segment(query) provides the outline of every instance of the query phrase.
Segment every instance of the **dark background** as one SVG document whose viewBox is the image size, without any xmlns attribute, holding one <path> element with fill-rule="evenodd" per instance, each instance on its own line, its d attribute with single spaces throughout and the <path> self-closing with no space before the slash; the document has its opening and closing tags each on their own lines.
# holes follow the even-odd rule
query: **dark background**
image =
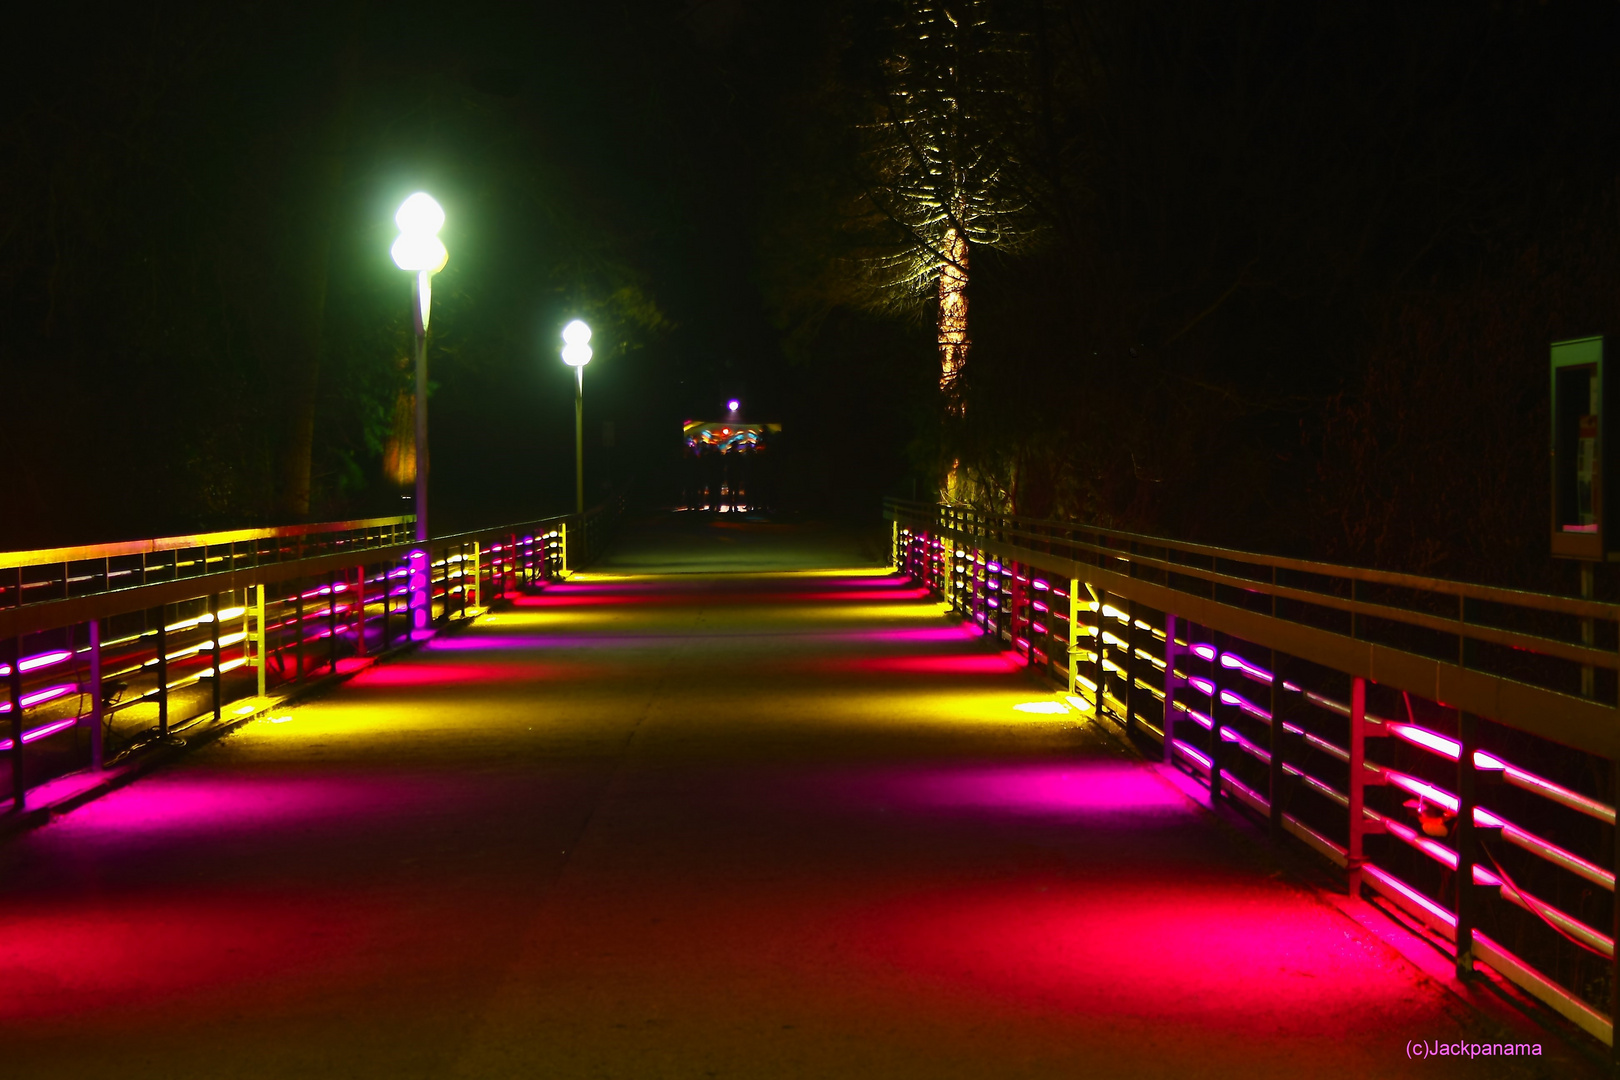
<svg viewBox="0 0 1620 1080">
<path fill-rule="evenodd" d="M 996 505 L 1192 538 L 1440 574 L 1567 588 L 1573 571 L 1546 558 L 1546 343 L 1620 328 L 1615 3 L 1324 4 L 1183 2 L 966 4 L 1018 49 L 1003 142 L 1040 225 L 1021 250 L 976 252 L 964 418 L 944 418 L 927 303 L 874 294 L 855 269 L 870 242 L 857 209 L 875 181 L 864 152 L 896 36 L 923 3 L 646 2 L 435 7 L 424 4 L 61 6 L 16 23 L 0 131 L 0 547 L 17 548 L 274 522 L 399 512 L 406 504 L 381 467 L 408 385 L 408 278 L 388 261 L 393 209 L 411 190 L 430 190 L 446 209 L 450 263 L 437 279 L 430 346 L 434 527 L 444 530 L 571 508 L 572 390 L 556 336 L 569 317 L 592 322 L 597 356 L 586 373 L 590 497 L 631 485 L 647 503 L 669 502 L 679 426 L 740 396 L 747 419 L 782 421 L 780 502 L 803 513 L 875 517 L 882 493 L 933 495 L 950 460 L 976 470 Z M 307 505 L 291 480 L 304 445 L 310 461 Z"/>
</svg>

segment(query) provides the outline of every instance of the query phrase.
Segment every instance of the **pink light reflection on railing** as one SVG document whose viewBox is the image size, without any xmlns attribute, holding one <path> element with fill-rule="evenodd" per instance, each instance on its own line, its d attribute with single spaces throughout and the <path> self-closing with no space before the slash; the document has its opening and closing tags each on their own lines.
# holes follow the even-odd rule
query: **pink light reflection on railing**
<svg viewBox="0 0 1620 1080">
<path fill-rule="evenodd" d="M 41 669 L 63 661 L 69 658 L 74 654 L 69 650 L 53 650 L 22 658 L 18 665 L 20 671 L 25 673 Z M 10 664 L 0 663 L 0 676 L 9 676 L 11 672 Z"/>
<path fill-rule="evenodd" d="M 22 708 L 26 709 L 66 695 L 78 691 L 78 684 L 59 684 L 23 695 L 20 700 Z M 10 701 L 0 702 L 0 714 L 8 713 L 13 709 Z"/>
<path fill-rule="evenodd" d="M 67 717 L 24 732 L 22 742 L 26 745 L 53 734 L 70 728 L 77 724 L 80 718 L 76 717 Z M 12 749 L 14 745 L 12 738 L 6 738 L 0 741 L 0 752 L 8 751 Z"/>
</svg>

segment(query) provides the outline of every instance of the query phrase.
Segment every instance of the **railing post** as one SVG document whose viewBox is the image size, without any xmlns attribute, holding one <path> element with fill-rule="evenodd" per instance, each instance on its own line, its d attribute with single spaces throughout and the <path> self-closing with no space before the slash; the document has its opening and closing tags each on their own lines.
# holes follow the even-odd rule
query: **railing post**
<svg viewBox="0 0 1620 1080">
<path fill-rule="evenodd" d="M 425 547 L 412 548 L 409 555 L 408 584 L 407 589 L 408 633 L 413 639 L 416 635 L 427 631 L 431 612 L 431 591 L 429 555 Z"/>
<path fill-rule="evenodd" d="M 1173 613 L 1165 612 L 1165 639 L 1164 656 L 1165 662 L 1162 730 L 1163 734 L 1163 758 L 1165 763 L 1174 766 L 1175 693 L 1181 682 L 1175 673 L 1178 648 L 1176 644 L 1177 618 Z"/>
<path fill-rule="evenodd" d="M 20 666 L 21 652 L 21 638 L 13 637 L 7 643 L 5 655 L 9 670 L 7 682 L 8 690 L 11 746 L 8 755 L 10 761 L 12 794 L 12 812 L 21 812 L 25 807 L 25 784 L 23 768 L 23 720 L 22 687 Z"/>
<path fill-rule="evenodd" d="M 1365 786 L 1366 680 L 1359 676 L 1352 679 L 1348 747 L 1348 836 L 1346 870 L 1347 892 L 1351 899 L 1359 898 L 1365 860 L 1364 840 L 1365 828 Z"/>
<path fill-rule="evenodd" d="M 1478 748 L 1477 718 L 1473 714 L 1459 710 L 1458 805 L 1456 824 L 1456 845 L 1458 862 L 1456 878 L 1456 973 L 1461 980 L 1474 976 L 1473 944 L 1478 914 L 1478 891 L 1474 886 L 1473 869 L 1477 859 L 1477 839 L 1474 827 L 1474 813 L 1477 797 L 1474 755 Z"/>
<path fill-rule="evenodd" d="M 337 572 L 333 571 L 328 573 L 328 625 L 327 629 L 328 643 L 328 665 L 330 673 L 335 674 L 337 670 L 338 636 L 338 626 L 337 613 L 339 593 Z"/>
<path fill-rule="evenodd" d="M 367 570 L 366 564 L 362 563 L 357 567 L 355 609 L 356 655 L 362 657 L 367 654 L 366 635 L 367 597 L 366 598 Z"/>
<path fill-rule="evenodd" d="M 219 594 L 213 592 L 208 599 L 209 611 L 213 617 L 210 622 L 212 637 L 212 660 L 213 672 L 212 701 L 215 722 L 221 721 L 223 715 L 223 657 L 221 640 L 223 636 L 223 629 L 220 618 Z"/>
<path fill-rule="evenodd" d="M 1093 588 L 1087 583 L 1087 592 L 1097 606 L 1091 628 L 1094 632 L 1092 659 L 1095 684 L 1094 696 L 1097 717 L 1100 721 L 1104 711 L 1104 696 L 1106 684 L 1106 664 L 1103 637 L 1105 622 L 1104 608 L 1106 604 L 1106 592 Z"/>
<path fill-rule="evenodd" d="M 383 563 L 381 572 L 382 582 L 382 621 L 381 638 L 383 650 L 391 649 L 392 637 L 391 625 L 393 581 L 392 566 L 388 563 Z"/>
<path fill-rule="evenodd" d="M 898 571 L 901 567 L 901 534 L 900 525 L 897 519 L 892 522 L 891 564 L 894 570 Z"/>
<path fill-rule="evenodd" d="M 1223 687 L 1222 668 L 1220 664 L 1224 635 L 1217 631 L 1211 633 L 1212 659 L 1210 663 L 1210 675 L 1213 692 L 1210 697 L 1209 714 L 1211 722 L 1210 761 L 1210 798 L 1212 807 L 1219 803 L 1222 789 L 1222 767 L 1224 742 L 1222 735 L 1224 726 L 1221 693 Z"/>
<path fill-rule="evenodd" d="M 472 578 L 474 594 L 474 600 L 473 605 L 475 609 L 482 607 L 482 570 L 481 543 L 476 540 L 472 542 L 473 573 Z"/>
<path fill-rule="evenodd" d="M 1136 684 L 1138 670 L 1138 659 L 1136 653 L 1139 643 L 1137 622 L 1138 606 L 1134 600 L 1128 600 L 1126 609 L 1127 619 L 1126 646 L 1127 656 L 1126 671 L 1125 712 L 1124 725 L 1128 734 L 1134 734 L 1138 688 Z"/>
<path fill-rule="evenodd" d="M 304 614 L 303 579 L 298 579 L 294 581 L 295 597 L 294 621 L 295 683 L 302 684 L 304 672 Z"/>
<path fill-rule="evenodd" d="M 168 733 L 168 688 L 167 684 L 166 607 L 160 606 L 153 610 L 156 616 L 156 666 L 159 739 L 166 738 Z"/>
<path fill-rule="evenodd" d="M 1068 584 L 1069 611 L 1067 644 L 1067 681 L 1069 694 L 1078 696 L 1079 660 L 1079 603 L 1077 595 L 1081 586 L 1079 579 L 1070 578 Z"/>
<path fill-rule="evenodd" d="M 1609 1015 L 1614 1027 L 1620 1027 L 1620 947 L 1612 951 L 1609 964 L 1609 982 L 1610 986 Z M 1620 804 L 1620 756 L 1610 760 L 1610 803 Z M 1610 932 L 1612 941 L 1620 942 L 1620 899 L 1611 904 Z M 1620 821 L 1611 831 L 1611 849 L 1614 867 L 1620 870 Z M 1620 1037 L 1611 1036 L 1611 1071 L 1616 1075 L 1620 1075 Z"/>
<path fill-rule="evenodd" d="M 257 695 L 263 698 L 267 692 L 268 636 L 266 625 L 266 607 L 265 584 L 259 584 L 254 587 L 254 623 L 256 631 L 256 637 L 254 645 L 257 671 Z"/>
<path fill-rule="evenodd" d="M 1011 630 L 1013 650 L 1017 652 L 1020 629 L 1023 633 L 1025 666 L 1033 666 L 1033 643 L 1034 637 L 1032 613 L 1028 602 L 1032 590 L 1030 582 L 1030 568 L 1014 561 L 1012 565 Z"/>
<path fill-rule="evenodd" d="M 91 698 L 91 736 L 90 740 L 92 769 L 99 771 L 104 767 L 104 706 L 102 688 L 102 668 L 101 627 L 99 618 L 92 618 L 88 624 L 89 679 Z"/>
<path fill-rule="evenodd" d="M 1268 829 L 1272 840 L 1278 840 L 1282 837 L 1286 775 L 1284 769 L 1284 722 L 1279 705 L 1285 699 L 1281 693 L 1283 678 L 1277 650 L 1268 650 L 1269 667 L 1272 677 L 1269 690 L 1268 709 L 1271 718 L 1269 726 L 1268 803 Z"/>
</svg>

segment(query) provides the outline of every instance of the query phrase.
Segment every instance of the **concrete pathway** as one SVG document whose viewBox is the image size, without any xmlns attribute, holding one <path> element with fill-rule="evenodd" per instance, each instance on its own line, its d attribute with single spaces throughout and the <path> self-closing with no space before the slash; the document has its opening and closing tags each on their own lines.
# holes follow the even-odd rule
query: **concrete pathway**
<svg viewBox="0 0 1620 1080">
<path fill-rule="evenodd" d="M 1407 1040 L 1515 1040 L 1281 871 L 1266 847 L 1204 812 L 1157 772 L 1070 716 L 1042 712 L 1055 698 L 911 587 L 880 570 L 878 548 L 803 526 L 694 521 L 645 527 L 604 564 L 270 721 L 258 722 L 154 776 L 0 848 L 0 1077 L 148 1077 L 1159 1077 L 1570 1076 L 1589 1068 L 1554 1037 L 1529 1061 L 1408 1062 Z"/>
</svg>

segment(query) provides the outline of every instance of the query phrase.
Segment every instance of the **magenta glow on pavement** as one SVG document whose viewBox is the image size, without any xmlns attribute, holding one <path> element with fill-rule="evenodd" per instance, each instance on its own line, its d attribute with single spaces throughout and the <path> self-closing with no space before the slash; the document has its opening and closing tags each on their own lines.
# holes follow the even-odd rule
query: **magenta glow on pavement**
<svg viewBox="0 0 1620 1080">
<path fill-rule="evenodd" d="M 1187 812 L 1187 798 L 1140 764 L 1092 761 L 1071 765 L 1040 763 L 1000 765 L 951 765 L 883 768 L 813 777 L 806 783 L 821 797 L 852 808 L 864 808 L 875 804 L 927 813 L 958 811 L 1079 818 L 1100 816 L 1144 815 L 1148 818 Z M 1109 827 L 1129 827 L 1128 823 L 1113 821 Z"/>
</svg>

